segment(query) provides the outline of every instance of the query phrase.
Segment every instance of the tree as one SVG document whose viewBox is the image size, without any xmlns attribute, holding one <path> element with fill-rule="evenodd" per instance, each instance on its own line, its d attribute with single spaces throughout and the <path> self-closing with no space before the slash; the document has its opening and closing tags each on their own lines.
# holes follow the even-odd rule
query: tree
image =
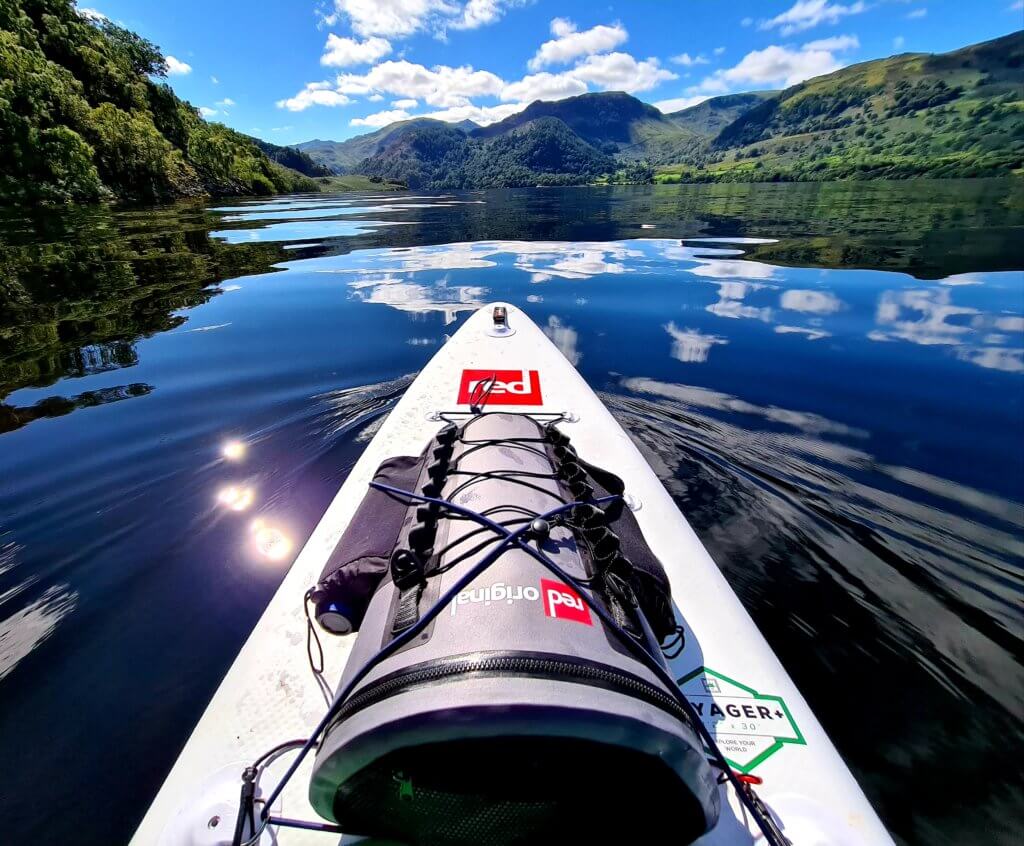
<svg viewBox="0 0 1024 846">
<path fill-rule="evenodd" d="M 107 19 L 103 19 L 99 26 L 104 35 L 117 51 L 126 57 L 135 74 L 165 77 L 168 69 L 166 60 L 156 45 L 135 33 L 121 27 Z"/>
</svg>

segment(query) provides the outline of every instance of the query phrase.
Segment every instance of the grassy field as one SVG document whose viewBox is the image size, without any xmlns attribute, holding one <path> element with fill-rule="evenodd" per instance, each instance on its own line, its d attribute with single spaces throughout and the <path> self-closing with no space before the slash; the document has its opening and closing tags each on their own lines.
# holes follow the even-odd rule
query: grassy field
<svg viewBox="0 0 1024 846">
<path fill-rule="evenodd" d="M 408 190 L 406 186 L 400 183 L 385 181 L 358 174 L 350 174 L 317 178 L 316 182 L 320 185 L 323 192 L 367 191 L 394 192 Z"/>
</svg>

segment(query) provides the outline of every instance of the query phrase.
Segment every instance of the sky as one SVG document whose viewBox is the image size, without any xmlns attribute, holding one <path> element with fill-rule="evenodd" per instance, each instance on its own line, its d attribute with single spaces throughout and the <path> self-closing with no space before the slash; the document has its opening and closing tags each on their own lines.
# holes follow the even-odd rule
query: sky
<svg viewBox="0 0 1024 846">
<path fill-rule="evenodd" d="M 157 43 L 168 58 L 170 85 L 209 119 L 283 145 L 317 138 L 340 140 L 416 115 L 489 124 L 517 112 L 535 99 L 555 100 L 589 91 L 624 90 L 669 113 L 718 94 L 783 87 L 851 64 L 900 52 L 944 52 L 1024 28 L 1024 0 L 637 0 L 606 4 L 574 0 L 169 0 L 80 0 L 79 8 L 89 15 L 103 15 Z"/>
</svg>

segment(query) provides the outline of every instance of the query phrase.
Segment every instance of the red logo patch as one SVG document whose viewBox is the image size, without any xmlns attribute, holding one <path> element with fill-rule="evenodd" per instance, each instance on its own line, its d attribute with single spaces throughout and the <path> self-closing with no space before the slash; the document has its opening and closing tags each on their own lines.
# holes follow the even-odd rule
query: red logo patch
<svg viewBox="0 0 1024 846">
<path fill-rule="evenodd" d="M 541 592 L 546 616 L 592 625 L 590 611 L 576 591 L 572 588 L 562 583 L 546 579 L 541 579 Z"/>
<path fill-rule="evenodd" d="M 492 370 L 475 369 L 463 371 L 457 400 L 459 404 L 508 405 L 543 405 L 541 390 L 539 372 L 535 370 Z M 493 379 L 493 385 L 488 388 Z"/>
</svg>

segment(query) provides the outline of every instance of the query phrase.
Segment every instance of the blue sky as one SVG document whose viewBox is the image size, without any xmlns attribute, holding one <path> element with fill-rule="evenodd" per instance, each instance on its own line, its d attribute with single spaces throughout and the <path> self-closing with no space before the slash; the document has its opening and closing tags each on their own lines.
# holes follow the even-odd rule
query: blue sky
<svg viewBox="0 0 1024 846">
<path fill-rule="evenodd" d="M 674 0 L 642 0 L 605 4 L 572 0 L 224 0 L 81 0 L 81 7 L 109 17 L 157 43 L 170 58 L 172 87 L 212 119 L 283 145 L 316 138 L 343 139 L 407 117 L 425 115 L 486 123 L 502 119 L 535 99 L 558 99 L 585 91 L 626 90 L 668 112 L 720 93 L 782 87 L 851 63 L 907 51 L 941 52 L 1005 34 L 1024 26 L 1023 0 Z"/>
</svg>

